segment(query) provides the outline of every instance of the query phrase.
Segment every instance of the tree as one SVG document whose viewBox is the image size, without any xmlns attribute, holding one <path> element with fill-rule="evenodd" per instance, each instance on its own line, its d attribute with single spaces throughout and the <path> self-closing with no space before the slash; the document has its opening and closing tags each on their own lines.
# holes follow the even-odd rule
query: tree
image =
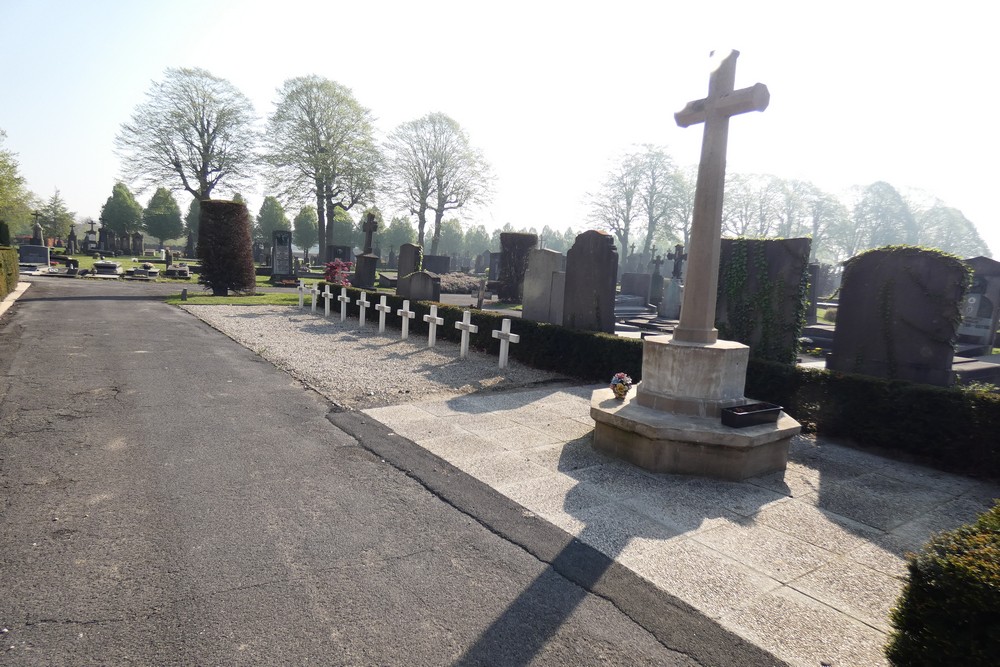
<svg viewBox="0 0 1000 667">
<path fill-rule="evenodd" d="M 185 255 L 189 257 L 194 257 L 196 253 L 195 242 L 199 234 L 200 212 L 200 199 L 194 198 L 190 203 L 188 212 L 185 217 L 185 227 L 187 235 L 187 242 L 185 250 Z"/>
<path fill-rule="evenodd" d="M 296 216 L 293 222 L 293 236 L 294 244 L 305 252 L 308 253 L 311 248 L 316 245 L 318 241 L 317 224 L 317 216 L 316 209 L 311 206 L 304 206 Z"/>
<path fill-rule="evenodd" d="M 129 235 L 142 229 L 143 221 L 143 209 L 125 184 L 120 182 L 114 185 L 111 196 L 107 199 L 101 210 L 100 219 L 102 228 L 110 230 L 118 237 Z"/>
<path fill-rule="evenodd" d="M 6 221 L 13 235 L 26 232 L 32 227 L 32 206 L 33 195 L 24 187 L 24 180 L 19 171 L 19 167 L 15 154 L 3 148 L 2 144 L 6 137 L 6 133 L 0 128 L 0 220 Z"/>
<path fill-rule="evenodd" d="M 350 89 L 330 80 L 315 75 L 288 79 L 278 91 L 279 98 L 274 114 L 268 119 L 264 159 L 269 168 L 269 181 L 286 200 L 302 202 L 307 193 L 315 197 L 321 261 L 326 261 L 326 247 L 333 242 L 333 231 L 326 221 L 334 219 L 337 210 L 346 212 L 356 205 L 371 200 L 374 193 L 381 159 L 374 137 L 374 128 L 371 112 L 355 99 Z"/>
<path fill-rule="evenodd" d="M 416 240 L 417 234 L 416 230 L 408 218 L 400 217 L 394 217 L 388 226 L 382 234 L 382 241 L 385 245 L 387 249 L 394 249 L 398 252 L 399 247 L 405 243 L 412 243 Z"/>
<path fill-rule="evenodd" d="M 291 225 L 285 212 L 279 201 L 274 196 L 266 196 L 258 214 L 255 227 L 257 231 L 257 235 L 266 244 L 270 244 L 274 231 L 291 229 Z"/>
<path fill-rule="evenodd" d="M 465 232 L 463 240 L 463 251 L 471 256 L 476 256 L 489 249 L 490 235 L 484 225 L 476 225 L 471 227 Z"/>
<path fill-rule="evenodd" d="M 383 236 L 385 230 L 383 217 L 380 209 L 376 206 L 371 206 L 362 211 L 356 224 L 353 231 L 353 238 L 357 239 L 358 245 L 364 252 L 366 233 L 363 228 L 364 223 L 370 213 L 375 216 L 376 229 L 372 237 L 372 249 L 381 248 Z"/>
<path fill-rule="evenodd" d="M 972 223 L 959 210 L 939 204 L 917 214 L 916 219 L 918 230 L 918 245 L 940 249 L 966 259 L 976 256 L 991 256 L 989 249 Z"/>
<path fill-rule="evenodd" d="M 214 296 L 226 296 L 230 290 L 242 293 L 253 293 L 255 289 L 255 269 L 253 261 L 249 217 L 245 204 L 231 201 L 204 200 L 200 204 L 201 219 L 199 224 L 198 255 L 202 265 L 199 282 L 212 290 Z"/>
<path fill-rule="evenodd" d="M 251 102 L 229 82 L 199 68 L 171 68 L 166 70 L 163 81 L 154 84 L 147 94 L 147 100 L 136 108 L 130 122 L 123 124 L 115 142 L 118 154 L 122 160 L 124 173 L 130 180 L 147 185 L 175 182 L 197 199 L 207 199 L 221 182 L 226 181 L 232 186 L 248 179 L 254 160 L 255 116 Z"/>
<path fill-rule="evenodd" d="M 464 234 L 460 222 L 454 218 L 442 221 L 439 232 L 438 251 L 445 255 L 451 255 L 458 254 L 462 248 Z"/>
<path fill-rule="evenodd" d="M 723 231 L 738 237 L 764 238 L 773 235 L 777 220 L 777 208 L 781 193 L 781 182 L 773 176 L 752 174 L 736 174 L 727 179 L 723 213 Z"/>
<path fill-rule="evenodd" d="M 626 156 L 610 171 L 599 191 L 589 195 L 591 211 L 588 217 L 596 225 L 612 232 L 617 238 L 622 258 L 626 257 L 630 251 L 629 244 L 633 226 L 641 214 L 640 173 L 635 167 L 630 156 Z"/>
<path fill-rule="evenodd" d="M 492 181 L 489 165 L 480 151 L 472 147 L 466 134 L 457 122 L 439 111 L 401 125 L 390 135 L 386 147 L 395 196 L 418 220 L 418 244 L 424 245 L 428 210 L 434 212 L 434 228 L 430 254 L 436 254 L 440 243 L 441 223 L 446 213 L 468 206 L 483 203 L 489 198 Z"/>
<path fill-rule="evenodd" d="M 67 237 L 74 222 L 76 214 L 69 211 L 57 188 L 52 196 L 39 210 L 40 215 L 38 221 L 42 226 L 44 238 L 63 238 Z"/>
<path fill-rule="evenodd" d="M 630 156 L 631 167 L 637 171 L 640 202 L 640 208 L 645 218 L 646 225 L 642 253 L 649 253 L 655 236 L 670 216 L 670 212 L 675 206 L 674 199 L 676 195 L 673 174 L 676 170 L 673 161 L 663 148 L 645 144 L 642 151 Z"/>
<path fill-rule="evenodd" d="M 171 192 L 163 187 L 159 187 L 151 198 L 142 216 L 143 222 L 147 233 L 157 239 L 161 248 L 166 240 L 179 238 L 183 233 L 184 229 L 179 206 Z"/>
<path fill-rule="evenodd" d="M 852 219 L 846 228 L 842 228 L 842 239 L 848 258 L 863 250 L 897 244 L 905 244 L 914 245 L 917 241 L 917 233 L 915 220 L 906 202 L 895 188 L 888 183 L 879 181 L 866 187 L 853 209 Z"/>
<path fill-rule="evenodd" d="M 352 247 L 356 245 L 357 237 L 355 223 L 352 217 L 346 210 L 336 207 L 329 222 L 327 232 L 328 232 L 330 244 L 343 245 Z"/>
</svg>

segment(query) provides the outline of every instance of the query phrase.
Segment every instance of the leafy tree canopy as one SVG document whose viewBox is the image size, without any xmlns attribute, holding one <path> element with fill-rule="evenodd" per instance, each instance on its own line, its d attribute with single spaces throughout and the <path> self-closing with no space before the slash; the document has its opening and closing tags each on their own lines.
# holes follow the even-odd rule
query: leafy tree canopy
<svg viewBox="0 0 1000 667">
<path fill-rule="evenodd" d="M 19 171 L 19 167 L 15 154 L 3 148 L 3 143 L 7 134 L 0 128 L 0 220 L 6 221 L 10 229 L 12 235 L 27 233 L 33 224 L 32 219 L 33 195 L 26 189 L 24 180 Z"/>
<path fill-rule="evenodd" d="M 52 196 L 39 210 L 40 215 L 38 220 L 42 227 L 45 238 L 55 238 L 64 239 L 68 236 L 75 221 L 75 213 L 69 211 L 57 188 Z"/>
<path fill-rule="evenodd" d="M 302 208 L 296 216 L 293 222 L 293 240 L 295 245 L 306 252 L 318 243 L 317 214 L 315 207 L 307 206 Z"/>
<path fill-rule="evenodd" d="M 117 235 L 131 234 L 142 229 L 143 208 L 135 199 L 128 187 L 123 183 L 119 182 L 114 185 L 111 196 L 107 199 L 101 211 L 100 219 L 102 227 L 111 230 Z"/>
<path fill-rule="evenodd" d="M 184 231 L 179 205 L 173 195 L 168 189 L 161 187 L 156 190 L 143 213 L 143 222 L 147 233 L 158 240 L 161 246 L 166 240 L 180 238 Z"/>
<path fill-rule="evenodd" d="M 257 217 L 256 224 L 257 236 L 265 243 L 270 243 L 274 231 L 291 229 L 291 225 L 280 202 L 274 196 L 266 196 Z"/>
</svg>

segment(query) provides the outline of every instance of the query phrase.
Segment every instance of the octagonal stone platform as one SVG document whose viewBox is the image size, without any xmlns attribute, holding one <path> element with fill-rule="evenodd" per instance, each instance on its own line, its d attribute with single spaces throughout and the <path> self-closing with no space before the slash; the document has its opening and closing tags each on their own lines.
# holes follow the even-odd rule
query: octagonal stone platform
<svg viewBox="0 0 1000 667">
<path fill-rule="evenodd" d="M 611 388 L 594 390 L 591 400 L 591 416 L 596 422 L 593 445 L 596 449 L 654 472 L 701 475 L 729 480 L 741 480 L 761 474 L 786 469 L 790 439 L 802 429 L 797 421 L 781 412 L 776 423 L 738 429 L 724 426 L 718 416 L 706 417 L 668 412 L 640 405 L 631 392 L 625 400 L 616 399 Z"/>
</svg>

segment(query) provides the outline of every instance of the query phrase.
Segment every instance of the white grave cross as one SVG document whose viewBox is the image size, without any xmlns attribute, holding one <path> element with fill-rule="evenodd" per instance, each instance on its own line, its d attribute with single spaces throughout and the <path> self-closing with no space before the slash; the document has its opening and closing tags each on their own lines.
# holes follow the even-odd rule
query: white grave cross
<svg viewBox="0 0 1000 667">
<path fill-rule="evenodd" d="M 337 299 L 341 304 L 341 320 L 342 322 L 346 320 L 347 312 L 347 306 L 350 302 L 350 298 L 347 294 L 346 287 L 342 287 L 341 292 Z"/>
<path fill-rule="evenodd" d="M 380 303 L 374 307 L 379 311 L 379 332 L 383 333 L 385 329 L 385 325 L 386 315 L 392 311 L 392 307 L 386 304 L 386 296 L 382 295 L 380 299 Z"/>
<path fill-rule="evenodd" d="M 330 308 L 333 294 L 330 291 L 330 286 L 328 282 L 324 288 L 323 297 L 324 295 L 324 313 L 325 317 L 329 317 L 330 313 Z"/>
<path fill-rule="evenodd" d="M 763 111 L 769 104 L 769 92 L 764 84 L 758 83 L 751 87 L 734 91 L 735 67 L 739 51 L 711 54 L 719 63 L 710 76 L 708 97 L 688 103 L 683 110 L 675 114 L 675 120 L 681 128 L 703 122 L 705 126 L 694 203 L 692 225 L 688 251 L 689 261 L 680 320 L 673 337 L 673 341 L 711 345 L 717 341 L 718 331 L 715 327 L 722 215 L 729 120 L 731 116 L 752 111 Z"/>
<path fill-rule="evenodd" d="M 410 310 L 409 309 L 409 300 L 404 300 L 402 308 L 397 311 L 397 315 L 402 318 L 401 329 L 401 339 L 408 339 L 409 320 L 415 318 L 415 312 Z"/>
<path fill-rule="evenodd" d="M 492 330 L 492 337 L 500 340 L 499 367 L 501 369 L 506 368 L 508 361 L 509 343 L 519 343 L 519 335 L 510 332 L 511 320 L 507 318 L 503 318 L 501 330 Z"/>
<path fill-rule="evenodd" d="M 360 298 L 356 302 L 359 307 L 359 327 L 364 327 L 366 319 L 367 308 L 371 303 L 366 299 L 367 293 L 362 290 Z"/>
<path fill-rule="evenodd" d="M 304 280 L 300 279 L 297 289 L 299 305 L 300 309 L 304 307 L 304 303 L 305 285 Z"/>
<path fill-rule="evenodd" d="M 478 326 L 471 324 L 471 313 L 468 309 L 463 312 L 463 320 L 460 322 L 455 322 L 455 328 L 462 331 L 461 336 L 460 358 L 466 358 L 468 355 L 470 334 L 478 332 Z"/>
<path fill-rule="evenodd" d="M 429 324 L 428 343 L 428 347 L 434 347 L 436 343 L 436 327 L 444 324 L 443 318 L 437 316 L 437 305 L 432 305 L 430 309 L 430 314 L 423 316 L 423 321 Z"/>
<path fill-rule="evenodd" d="M 321 292 L 316 284 L 313 285 L 310 290 L 311 296 L 311 311 L 315 314 L 317 307 L 318 297 Z"/>
</svg>

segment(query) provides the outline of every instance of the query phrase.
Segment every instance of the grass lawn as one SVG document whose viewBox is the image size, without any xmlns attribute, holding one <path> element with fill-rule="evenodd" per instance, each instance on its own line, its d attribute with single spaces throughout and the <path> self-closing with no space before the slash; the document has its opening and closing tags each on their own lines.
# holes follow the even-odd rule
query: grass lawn
<svg viewBox="0 0 1000 667">
<path fill-rule="evenodd" d="M 244 306 L 276 305 L 287 306 L 298 306 L 298 294 L 294 291 L 284 293 L 264 293 L 247 296 L 234 295 L 225 297 L 219 297 L 208 295 L 193 295 L 189 293 L 187 300 L 182 302 L 180 293 L 168 296 L 166 302 L 173 305 L 187 304 L 192 305 L 221 305 Z"/>
</svg>

